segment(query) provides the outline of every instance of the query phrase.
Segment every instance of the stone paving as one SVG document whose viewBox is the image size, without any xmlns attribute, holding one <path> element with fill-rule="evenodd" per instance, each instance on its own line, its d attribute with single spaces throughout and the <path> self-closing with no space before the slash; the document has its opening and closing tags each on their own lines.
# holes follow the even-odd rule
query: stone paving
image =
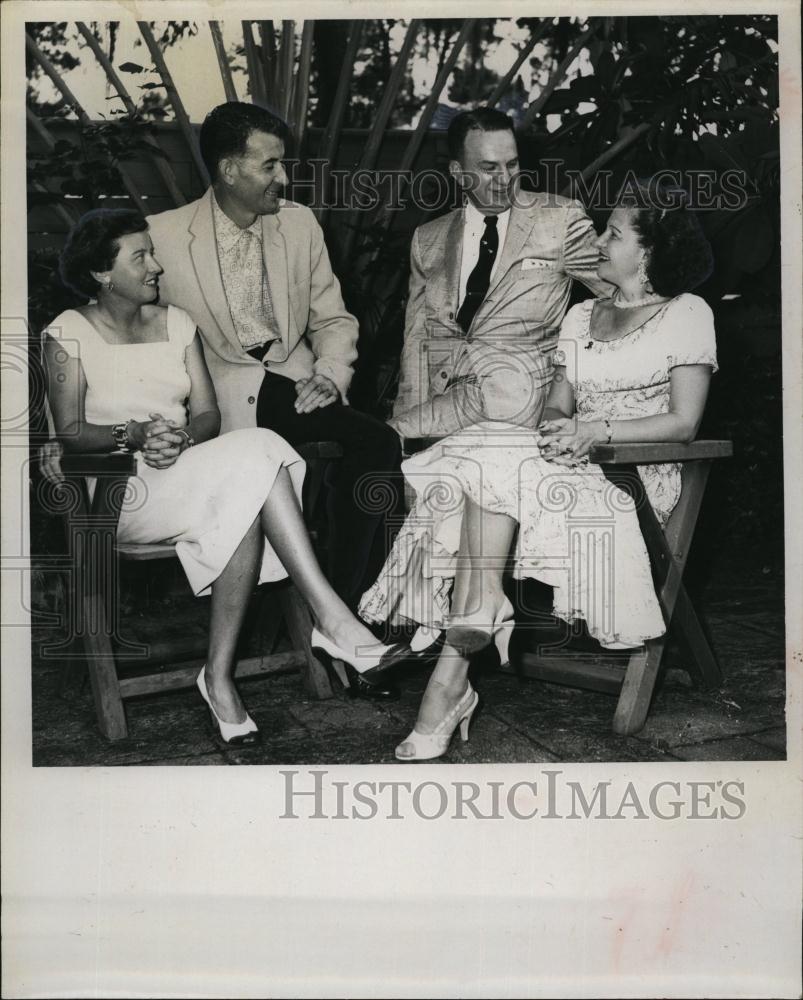
<svg viewBox="0 0 803 1000">
<path fill-rule="evenodd" d="M 468 744 L 455 738 L 444 761 L 451 763 L 665 761 L 756 761 L 785 759 L 785 678 L 782 580 L 721 565 L 699 603 L 726 679 L 720 691 L 697 691 L 683 669 L 681 651 L 670 646 L 668 663 L 644 729 L 633 737 L 618 737 L 610 730 L 615 701 L 611 696 L 523 679 L 497 670 L 492 660 L 477 665 L 472 678 L 484 702 L 473 723 Z M 130 737 L 115 743 L 106 742 L 97 731 L 88 685 L 68 701 L 58 694 L 61 665 L 35 657 L 33 675 L 33 763 L 38 766 L 195 765 L 239 764 L 298 765 L 392 763 L 394 746 L 409 732 L 430 670 L 425 664 L 405 667 L 399 678 L 403 696 L 397 702 L 377 703 L 353 699 L 342 689 L 334 698 L 320 702 L 306 697 L 297 673 L 244 680 L 240 689 L 263 734 L 262 746 L 244 751 L 221 749 L 213 739 L 205 708 L 194 689 L 139 698 L 126 702 Z M 206 611 L 205 601 L 174 609 L 168 600 L 156 616 L 140 609 L 133 618 L 184 629 L 201 627 Z M 527 644 L 532 633 L 520 628 L 515 641 Z M 34 652 L 43 633 L 34 630 Z"/>
</svg>

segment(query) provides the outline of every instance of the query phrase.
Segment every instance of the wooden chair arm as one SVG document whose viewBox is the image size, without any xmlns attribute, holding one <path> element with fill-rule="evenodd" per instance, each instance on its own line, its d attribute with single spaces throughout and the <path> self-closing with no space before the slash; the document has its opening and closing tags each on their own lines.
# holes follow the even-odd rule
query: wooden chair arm
<svg viewBox="0 0 803 1000">
<path fill-rule="evenodd" d="M 100 476 L 107 475 L 134 475 L 136 471 L 136 462 L 133 454 L 125 452 L 97 453 L 66 453 L 61 456 L 61 467 L 63 472 L 68 475 Z M 332 441 L 319 441 L 300 444 L 296 449 L 304 460 L 341 458 L 343 453 L 340 444 Z"/>
<path fill-rule="evenodd" d="M 88 476 L 130 476 L 135 474 L 136 468 L 135 456 L 131 453 L 125 452 L 113 452 L 109 453 L 63 453 L 60 462 L 61 468 L 65 475 Z"/>
<path fill-rule="evenodd" d="M 686 444 L 670 442 L 650 443 L 615 443 L 594 445 L 589 452 L 589 459 L 592 463 L 613 465 L 624 464 L 658 464 L 670 462 L 681 462 L 731 457 L 733 453 L 732 442 L 719 440 L 700 440 Z"/>
</svg>

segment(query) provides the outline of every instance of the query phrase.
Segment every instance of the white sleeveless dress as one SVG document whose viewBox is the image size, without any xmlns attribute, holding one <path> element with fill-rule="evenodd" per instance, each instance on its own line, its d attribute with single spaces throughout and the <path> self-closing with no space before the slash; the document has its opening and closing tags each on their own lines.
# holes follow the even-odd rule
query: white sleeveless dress
<svg viewBox="0 0 803 1000">
<path fill-rule="evenodd" d="M 300 505 L 306 463 L 285 440 L 271 430 L 256 428 L 233 431 L 185 450 L 171 467 L 161 470 L 148 466 L 137 452 L 137 474 L 129 479 L 118 525 L 117 539 L 124 543 L 172 542 L 195 595 L 205 595 L 226 565 L 262 507 L 282 466 L 287 468 Z M 184 310 L 168 305 L 165 342 L 109 345 L 78 310 L 66 310 L 54 319 L 47 330 L 69 356 L 80 360 L 86 380 L 85 418 L 88 423 L 107 425 L 132 419 L 146 422 L 154 412 L 184 427 L 188 421 L 186 404 L 191 383 L 185 365 L 185 352 L 196 334 L 195 323 Z M 280 580 L 288 575 L 271 546 L 265 541 L 259 583 Z"/>
<path fill-rule="evenodd" d="M 653 584 L 650 565 L 632 499 L 606 479 L 599 467 L 586 461 L 571 468 L 541 458 L 538 434 L 510 424 L 485 421 L 450 436 L 404 462 L 401 468 L 417 499 L 375 584 L 364 594 L 358 611 L 366 621 L 416 622 L 439 628 L 447 622 L 466 496 L 487 510 L 508 514 L 520 524 L 511 570 L 515 578 L 535 578 L 553 587 L 554 614 L 567 621 L 585 619 L 590 634 L 607 648 L 631 648 L 666 631 Z M 700 297 L 685 293 L 672 300 L 649 321 L 622 339 L 604 343 L 592 339 L 590 325 L 593 299 L 576 305 L 565 317 L 554 359 L 574 387 L 577 415 L 583 419 L 626 419 L 668 412 L 671 369 L 677 365 L 705 364 L 716 370 L 716 347 L 712 311 Z M 681 486 L 679 465 L 640 465 L 638 472 L 657 517 L 664 524 L 678 501 Z"/>
</svg>

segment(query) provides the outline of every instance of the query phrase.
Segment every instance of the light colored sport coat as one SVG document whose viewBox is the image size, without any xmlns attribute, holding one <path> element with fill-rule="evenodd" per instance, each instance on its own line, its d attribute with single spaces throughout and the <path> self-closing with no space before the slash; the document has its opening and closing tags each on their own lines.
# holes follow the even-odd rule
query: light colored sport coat
<svg viewBox="0 0 803 1000">
<path fill-rule="evenodd" d="M 261 216 L 263 257 L 279 339 L 272 344 L 265 360 L 265 368 L 295 381 L 318 372 L 329 377 L 337 386 L 345 402 L 357 354 L 358 323 L 344 306 L 338 281 L 332 271 L 321 228 L 308 207 L 282 200 L 277 214 Z M 165 273 L 160 277 L 160 301 L 182 307 L 195 321 L 203 338 L 204 352 L 221 410 L 221 432 L 256 426 L 256 403 L 264 372 L 263 365 L 247 354 L 239 342 L 228 305 L 219 264 L 212 213 L 212 187 L 197 202 L 148 217 L 155 254 Z"/>
<path fill-rule="evenodd" d="M 593 245 L 597 235 L 581 203 L 546 193 L 518 192 L 497 266 L 487 293 L 466 334 L 457 322 L 458 302 L 465 211 L 460 208 L 417 229 L 412 240 L 410 281 L 399 389 L 390 423 L 402 437 L 443 436 L 482 420 L 503 420 L 533 428 L 542 414 L 552 372 L 551 356 L 570 297 L 572 279 L 579 279 L 596 294 L 610 294 L 611 286 L 597 277 L 598 251 Z"/>
</svg>

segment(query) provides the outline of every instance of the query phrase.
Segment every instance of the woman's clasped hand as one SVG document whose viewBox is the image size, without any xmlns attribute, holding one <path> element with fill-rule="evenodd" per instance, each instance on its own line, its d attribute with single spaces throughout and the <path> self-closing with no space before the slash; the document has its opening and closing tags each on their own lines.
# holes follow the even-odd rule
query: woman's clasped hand
<svg viewBox="0 0 803 1000">
<path fill-rule="evenodd" d="M 604 422 L 597 420 L 581 420 L 576 417 L 567 417 L 542 421 L 537 430 L 540 437 L 539 446 L 541 456 L 548 461 L 563 465 L 574 466 L 586 459 L 593 445 L 605 440 L 606 436 Z"/>
<path fill-rule="evenodd" d="M 141 450 L 144 462 L 155 469 L 166 469 L 173 465 L 183 451 L 190 447 L 190 439 L 186 433 L 180 431 L 176 422 L 156 413 L 151 413 L 149 422 L 131 421 L 128 426 L 129 439 L 137 450 Z"/>
</svg>

